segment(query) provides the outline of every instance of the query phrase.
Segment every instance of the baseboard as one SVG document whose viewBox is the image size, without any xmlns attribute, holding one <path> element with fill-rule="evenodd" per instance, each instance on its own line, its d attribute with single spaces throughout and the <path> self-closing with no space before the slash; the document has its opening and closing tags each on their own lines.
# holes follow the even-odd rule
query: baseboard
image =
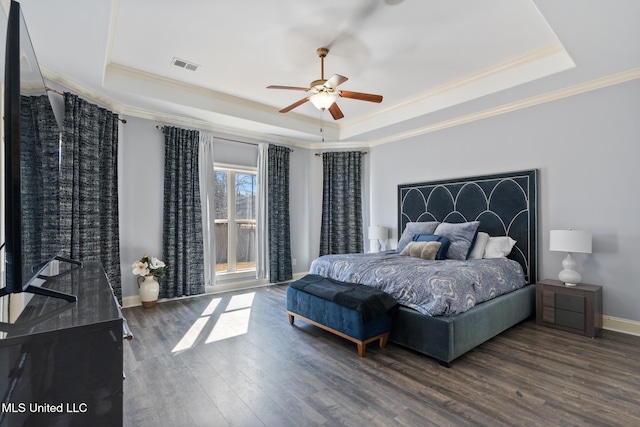
<svg viewBox="0 0 640 427">
<path fill-rule="evenodd" d="M 299 273 L 293 274 L 293 279 L 291 280 L 298 280 L 307 275 L 309 273 L 307 272 L 301 272 L 303 273 Z"/>
<path fill-rule="evenodd" d="M 204 294 L 194 295 L 194 297 L 225 292 L 241 290 L 273 285 L 266 280 L 259 280 L 253 279 L 244 281 L 227 283 L 228 284 L 219 284 L 214 287 L 207 287 L 207 292 Z M 128 308 L 142 305 L 139 295 L 138 295 L 123 297 L 122 300 L 122 304 L 123 308 Z M 293 280 L 297 280 L 305 276 L 307 272 L 293 274 Z M 173 300 L 174 299 L 161 299 L 157 301 L 160 303 Z"/>
<path fill-rule="evenodd" d="M 636 336 L 640 336 L 640 322 L 604 315 L 603 318 L 603 329 L 632 335 Z M 239 290 L 272 285 L 269 283 L 253 281 L 244 282 L 239 284 L 237 283 L 233 286 L 216 286 L 214 291 L 199 295 L 198 296 L 214 293 L 226 292 L 234 290 Z M 139 295 L 123 297 L 123 307 L 128 308 L 142 305 Z M 297 280 L 305 276 L 308 272 L 295 273 L 292 280 Z M 171 299 L 158 300 L 159 303 L 167 301 L 171 301 Z"/>
<path fill-rule="evenodd" d="M 603 318 L 603 329 L 614 331 L 637 336 L 640 336 L 640 322 L 605 315 Z"/>
<path fill-rule="evenodd" d="M 128 308 L 132 307 L 139 306 L 141 305 L 141 301 L 140 297 L 138 295 L 134 296 L 122 297 L 122 307 L 124 308 Z"/>
</svg>

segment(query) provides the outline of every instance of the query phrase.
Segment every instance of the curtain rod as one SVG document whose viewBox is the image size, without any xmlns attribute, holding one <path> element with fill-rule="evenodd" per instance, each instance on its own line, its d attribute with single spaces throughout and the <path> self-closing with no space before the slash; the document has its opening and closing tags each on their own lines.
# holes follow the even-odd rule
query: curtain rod
<svg viewBox="0 0 640 427">
<path fill-rule="evenodd" d="M 212 136 L 215 139 L 232 142 L 256 146 L 260 146 L 258 145 L 260 144 L 251 142 L 243 141 L 232 139 L 222 137 Z M 156 129 L 163 130 L 164 126 L 159 125 L 155 125 Z M 294 151 L 293 149 L 289 148 L 290 152 Z"/>
<path fill-rule="evenodd" d="M 63 96 L 64 94 L 54 89 L 47 87 L 46 86 L 46 90 L 60 95 Z"/>
<path fill-rule="evenodd" d="M 360 151 L 360 153 L 364 155 L 368 154 L 368 152 L 364 151 Z M 325 153 L 315 153 L 315 156 L 321 156 Z M 329 151 L 332 152 L 342 152 L 340 151 Z"/>
<path fill-rule="evenodd" d="M 45 87 L 47 91 L 49 91 L 55 93 L 59 95 L 64 96 L 64 93 L 62 93 L 55 89 L 47 87 Z M 126 119 L 121 119 L 123 118 L 118 117 L 118 120 L 125 124 L 127 123 Z"/>
</svg>

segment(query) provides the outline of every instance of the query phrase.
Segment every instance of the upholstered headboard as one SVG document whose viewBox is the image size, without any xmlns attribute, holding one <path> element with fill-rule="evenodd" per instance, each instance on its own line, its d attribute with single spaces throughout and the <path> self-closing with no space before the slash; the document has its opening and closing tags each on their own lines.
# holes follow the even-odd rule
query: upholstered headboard
<svg viewBox="0 0 640 427">
<path fill-rule="evenodd" d="M 491 236 L 509 236 L 517 242 L 508 257 L 519 262 L 523 267 L 528 283 L 535 283 L 537 279 L 537 198 L 536 194 L 538 175 L 537 169 L 524 171 L 413 184 L 402 184 L 398 186 L 398 228 L 400 236 L 408 222 L 417 222 L 434 221 L 456 223 L 479 220 L 480 224 L 479 230 L 487 233 Z"/>
</svg>

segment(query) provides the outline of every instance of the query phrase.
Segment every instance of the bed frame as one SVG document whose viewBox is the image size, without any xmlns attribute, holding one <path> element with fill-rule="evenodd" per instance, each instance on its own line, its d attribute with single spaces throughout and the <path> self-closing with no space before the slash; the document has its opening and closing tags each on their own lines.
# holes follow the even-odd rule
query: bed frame
<svg viewBox="0 0 640 427">
<path fill-rule="evenodd" d="M 435 358 L 448 368 L 453 360 L 512 326 L 534 315 L 535 311 L 535 285 L 537 278 L 537 192 L 538 170 L 523 171 L 414 184 L 403 184 L 398 186 L 398 228 L 400 236 L 408 222 L 436 221 L 457 223 L 478 220 L 480 224 L 479 230 L 487 233 L 491 236 L 510 236 L 517 242 L 509 256 L 522 265 L 528 285 L 518 290 L 478 305 L 470 310 L 453 317 L 427 316 L 407 307 L 402 307 L 396 312 L 389 340 Z"/>
</svg>

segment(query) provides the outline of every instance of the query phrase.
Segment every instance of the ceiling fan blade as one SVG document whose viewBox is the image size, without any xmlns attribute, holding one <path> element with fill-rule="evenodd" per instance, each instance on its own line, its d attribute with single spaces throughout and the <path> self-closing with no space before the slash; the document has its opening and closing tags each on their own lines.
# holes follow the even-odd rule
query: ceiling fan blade
<svg viewBox="0 0 640 427">
<path fill-rule="evenodd" d="M 303 104 L 309 100 L 309 99 L 310 98 L 306 97 L 278 111 L 281 113 L 285 113 Z"/>
<path fill-rule="evenodd" d="M 354 99 L 366 101 L 379 103 L 382 101 L 383 97 L 380 95 L 371 94 L 341 90 L 340 95 L 341 97 Z"/>
<path fill-rule="evenodd" d="M 335 88 L 341 84 L 348 80 L 348 78 L 340 75 L 339 74 L 335 74 L 323 84 L 325 85 L 323 86 L 330 88 Z"/>
<path fill-rule="evenodd" d="M 309 89 L 310 88 L 297 87 L 287 86 L 271 85 L 266 87 L 269 89 L 276 89 L 295 90 L 308 91 Z"/>
<path fill-rule="evenodd" d="M 334 120 L 338 120 L 344 117 L 343 113 L 342 112 L 336 102 L 335 102 L 329 107 L 329 111 L 334 119 Z"/>
</svg>

